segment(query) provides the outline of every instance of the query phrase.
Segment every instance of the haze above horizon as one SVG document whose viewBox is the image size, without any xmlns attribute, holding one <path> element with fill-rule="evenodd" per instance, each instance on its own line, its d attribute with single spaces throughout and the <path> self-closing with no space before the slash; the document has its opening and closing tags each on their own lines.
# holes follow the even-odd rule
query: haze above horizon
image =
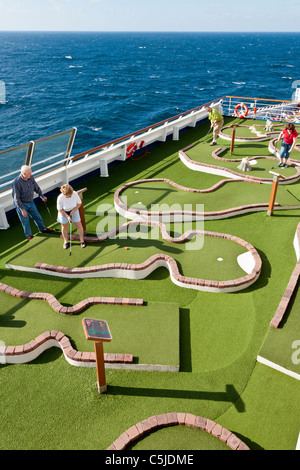
<svg viewBox="0 0 300 470">
<path fill-rule="evenodd" d="M 42 0 L 0 0 L 0 31 L 34 31 L 127 32 L 299 32 L 300 11 L 297 0 L 292 0 L 289 4 L 289 8 L 280 0 L 252 0 L 248 2 L 240 2 L 240 0 L 230 0 L 226 2 L 218 0 L 207 1 L 201 0 L 150 0 Z"/>
</svg>

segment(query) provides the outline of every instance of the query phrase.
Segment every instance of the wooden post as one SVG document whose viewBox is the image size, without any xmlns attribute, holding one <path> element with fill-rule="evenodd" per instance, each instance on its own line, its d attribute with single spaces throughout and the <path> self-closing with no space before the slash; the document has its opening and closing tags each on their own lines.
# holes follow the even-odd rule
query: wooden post
<svg viewBox="0 0 300 470">
<path fill-rule="evenodd" d="M 273 182 L 270 200 L 267 214 L 268 216 L 272 216 L 275 204 L 277 191 L 280 178 L 282 179 L 286 179 L 285 177 L 277 173 L 270 171 L 270 172 L 273 176 Z"/>
<path fill-rule="evenodd" d="M 104 320 L 90 319 L 84 318 L 82 322 L 86 338 L 89 341 L 94 341 L 94 345 L 96 361 L 97 379 L 97 386 L 99 394 L 105 393 L 107 389 L 105 373 L 105 366 L 104 355 L 103 342 L 110 342 L 112 338 L 107 322 Z"/>
<path fill-rule="evenodd" d="M 104 393 L 108 390 L 107 389 L 105 372 L 104 353 L 103 344 L 102 340 L 94 343 L 94 346 L 96 358 L 97 381 L 97 385 L 99 394 Z"/>
<path fill-rule="evenodd" d="M 81 221 L 83 228 L 85 234 L 86 232 L 86 225 L 84 209 L 83 200 L 83 192 L 87 191 L 87 188 L 85 188 L 83 189 L 78 191 L 78 194 L 82 202 L 81 206 L 80 206 L 79 210 Z"/>
<path fill-rule="evenodd" d="M 267 214 L 268 216 L 272 216 L 274 208 L 276 197 L 278 186 L 279 181 L 279 177 L 274 176 L 272 188 L 270 201 L 268 210 Z"/>
<path fill-rule="evenodd" d="M 239 127 L 239 124 L 233 124 L 231 127 L 233 128 L 232 133 L 231 143 L 230 154 L 232 155 L 234 150 L 235 140 L 236 132 L 236 128 Z"/>
</svg>

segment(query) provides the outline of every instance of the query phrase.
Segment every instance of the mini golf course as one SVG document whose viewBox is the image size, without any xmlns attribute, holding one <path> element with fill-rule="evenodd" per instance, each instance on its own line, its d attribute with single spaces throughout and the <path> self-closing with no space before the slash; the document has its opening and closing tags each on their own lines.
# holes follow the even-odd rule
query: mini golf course
<svg viewBox="0 0 300 470">
<path fill-rule="evenodd" d="M 294 151 L 289 168 L 277 168 L 278 157 L 269 148 L 275 134 L 262 137 L 252 132 L 250 127 L 264 124 L 245 121 L 237 130 L 237 139 L 233 155 L 226 148 L 226 138 L 219 137 L 217 147 L 210 147 L 206 124 L 183 133 L 178 141 L 169 141 L 154 148 L 141 159 L 127 161 L 110 169 L 110 177 L 99 182 L 99 175 L 85 181 L 84 207 L 87 226 L 86 249 L 81 249 L 78 237 L 73 235 L 71 252 L 62 249 L 63 242 L 58 230 L 49 235 L 36 234 L 31 242 L 24 242 L 17 218 L 11 220 L 11 229 L 2 234 L 3 242 L 0 270 L 1 339 L 0 362 L 3 435 L 1 449 L 143 449 L 160 450 L 216 449 L 287 450 L 296 448 L 299 432 L 299 368 L 297 346 L 300 336 L 298 316 L 298 288 L 299 232 L 300 204 L 298 150 Z M 108 392 L 100 396 L 97 391 L 93 344 L 86 341 L 82 327 L 83 317 L 107 320 L 114 340 L 104 346 Z M 288 178 L 279 185 L 273 217 L 267 216 L 272 180 L 270 172 L 274 170 Z M 47 225 L 60 229 L 50 215 L 56 213 L 54 196 L 49 202 L 50 214 L 40 205 L 40 211 Z M 236 168 L 245 156 L 255 161 L 251 172 L 243 173 Z M 226 119 L 224 132 L 230 139 L 230 119 Z M 280 309 L 280 320 L 275 328 L 271 323 Z"/>
</svg>

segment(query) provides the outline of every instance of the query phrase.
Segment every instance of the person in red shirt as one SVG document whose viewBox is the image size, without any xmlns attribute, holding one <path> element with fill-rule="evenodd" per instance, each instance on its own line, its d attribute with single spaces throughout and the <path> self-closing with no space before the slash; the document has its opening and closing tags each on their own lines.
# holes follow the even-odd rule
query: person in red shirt
<svg viewBox="0 0 300 470">
<path fill-rule="evenodd" d="M 288 159 L 290 155 L 296 144 L 298 134 L 295 128 L 294 124 L 290 123 L 289 122 L 280 134 L 276 142 L 274 143 L 279 143 L 279 140 L 283 139 L 280 154 L 280 163 L 278 163 L 278 167 L 282 166 L 284 167 L 288 167 L 287 162 Z"/>
</svg>

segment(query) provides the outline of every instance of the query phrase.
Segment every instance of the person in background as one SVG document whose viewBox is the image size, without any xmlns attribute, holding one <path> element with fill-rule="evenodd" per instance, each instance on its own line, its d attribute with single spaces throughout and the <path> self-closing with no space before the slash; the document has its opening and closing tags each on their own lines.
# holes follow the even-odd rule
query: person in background
<svg viewBox="0 0 300 470">
<path fill-rule="evenodd" d="M 282 139 L 283 139 L 280 152 L 280 161 L 277 166 L 281 167 L 279 166 L 288 167 L 287 162 L 288 159 L 296 144 L 297 139 L 298 135 L 294 124 L 290 123 L 288 123 L 284 129 L 283 129 L 275 143 L 276 144 Z"/>
<path fill-rule="evenodd" d="M 32 175 L 32 169 L 24 164 L 21 168 L 20 175 L 13 180 L 12 191 L 13 203 L 15 207 L 23 228 L 25 236 L 29 241 L 33 238 L 30 223 L 30 218 L 32 218 L 40 232 L 47 233 L 53 231 L 50 229 L 45 227 L 43 220 L 37 209 L 33 199 L 34 199 L 34 193 L 38 194 L 45 203 L 48 198 L 44 196 L 40 188 Z"/>
<path fill-rule="evenodd" d="M 57 205 L 58 215 L 57 220 L 62 226 L 62 233 L 64 241 L 63 248 L 67 249 L 69 245 L 68 240 L 68 224 L 73 223 L 73 221 L 79 235 L 82 248 L 85 248 L 84 236 L 84 232 L 81 221 L 79 211 L 82 202 L 78 194 L 68 183 L 60 187 L 61 194 L 57 197 Z"/>
<path fill-rule="evenodd" d="M 224 119 L 223 117 L 218 110 L 209 106 L 206 106 L 206 111 L 207 109 L 209 119 L 211 122 L 211 128 L 213 128 L 213 140 L 211 144 L 210 145 L 212 146 L 217 144 L 216 140 L 220 131 L 224 124 Z"/>
</svg>

